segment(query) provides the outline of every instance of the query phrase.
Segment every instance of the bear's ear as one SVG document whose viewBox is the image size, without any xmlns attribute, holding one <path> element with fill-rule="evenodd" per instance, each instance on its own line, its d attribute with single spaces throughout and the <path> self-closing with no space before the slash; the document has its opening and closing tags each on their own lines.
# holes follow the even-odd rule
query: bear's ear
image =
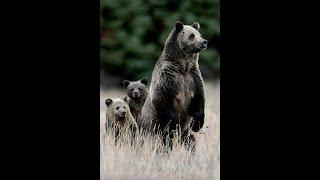
<svg viewBox="0 0 320 180">
<path fill-rule="evenodd" d="M 194 22 L 192 26 L 194 28 L 199 31 L 200 29 L 200 24 L 198 22 Z"/>
<path fill-rule="evenodd" d="M 106 105 L 108 106 L 112 104 L 112 99 L 106 99 L 105 102 Z"/>
<path fill-rule="evenodd" d="M 176 21 L 175 27 L 177 32 L 181 31 L 183 28 L 183 23 L 180 21 Z"/>
<path fill-rule="evenodd" d="M 125 79 L 122 83 L 125 89 L 126 87 L 127 89 L 127 87 L 130 83 L 130 81 L 126 80 Z"/>
<path fill-rule="evenodd" d="M 141 83 L 147 86 L 148 81 L 147 78 L 144 78 L 140 80 Z"/>
</svg>

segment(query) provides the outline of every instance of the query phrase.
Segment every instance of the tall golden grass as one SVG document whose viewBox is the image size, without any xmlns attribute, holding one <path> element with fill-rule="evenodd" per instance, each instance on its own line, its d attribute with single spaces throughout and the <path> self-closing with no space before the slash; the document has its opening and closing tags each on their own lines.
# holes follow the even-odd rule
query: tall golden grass
<svg viewBox="0 0 320 180">
<path fill-rule="evenodd" d="M 101 99 L 100 128 L 100 180 L 113 179 L 191 179 L 212 179 L 216 180 L 220 179 L 220 88 L 219 84 L 206 83 L 205 89 L 206 95 L 205 123 L 203 129 L 198 133 L 196 133 L 196 151 L 194 154 L 182 146 L 175 138 L 172 151 L 167 152 L 162 143 L 162 139 L 153 136 L 145 133 L 141 133 L 136 136 L 134 143 L 130 143 L 131 139 L 130 135 L 122 135 L 117 144 L 114 143 L 114 132 L 111 130 L 106 131 L 104 127 L 105 119 L 105 110 L 104 99 L 109 98 L 124 97 L 124 91 L 115 89 L 116 90 L 101 91 L 100 95 Z"/>
</svg>

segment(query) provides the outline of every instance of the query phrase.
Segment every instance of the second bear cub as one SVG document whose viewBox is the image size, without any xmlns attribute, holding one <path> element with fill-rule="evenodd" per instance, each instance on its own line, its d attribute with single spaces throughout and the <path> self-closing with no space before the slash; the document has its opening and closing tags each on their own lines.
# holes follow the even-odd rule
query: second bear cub
<svg viewBox="0 0 320 180">
<path fill-rule="evenodd" d="M 130 110 L 131 112 L 134 117 L 135 118 L 139 117 L 141 113 L 142 108 L 146 99 L 148 94 L 148 90 L 147 85 L 148 82 L 146 78 L 144 78 L 137 81 L 131 81 L 125 80 L 123 81 L 123 85 L 126 90 L 126 94 L 127 96 L 123 99 L 129 104 Z"/>
</svg>

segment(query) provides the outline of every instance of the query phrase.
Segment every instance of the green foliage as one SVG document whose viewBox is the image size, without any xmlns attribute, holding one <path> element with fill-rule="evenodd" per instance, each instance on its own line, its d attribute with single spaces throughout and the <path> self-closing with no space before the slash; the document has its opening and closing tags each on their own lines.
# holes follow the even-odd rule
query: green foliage
<svg viewBox="0 0 320 180">
<path fill-rule="evenodd" d="M 191 24 L 195 21 L 199 22 L 201 27 L 200 33 L 209 41 L 209 45 L 208 49 L 200 54 L 200 67 L 203 72 L 204 77 L 210 77 L 219 78 L 220 68 L 220 57 L 218 52 L 210 42 L 216 37 L 220 35 L 220 4 L 219 0 L 187 0 L 183 1 L 173 0 L 118 0 L 101 0 L 101 66 L 103 70 L 110 74 L 124 76 L 130 79 L 137 79 L 143 76 L 150 77 L 155 63 L 162 51 L 166 39 L 173 27 L 176 21 L 179 20 L 186 24 Z"/>
</svg>

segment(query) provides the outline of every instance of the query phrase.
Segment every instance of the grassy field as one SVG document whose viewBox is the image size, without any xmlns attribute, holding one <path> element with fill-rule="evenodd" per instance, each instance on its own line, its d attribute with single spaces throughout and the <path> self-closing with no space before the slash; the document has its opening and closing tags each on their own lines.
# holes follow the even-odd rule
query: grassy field
<svg viewBox="0 0 320 180">
<path fill-rule="evenodd" d="M 119 89 L 101 90 L 100 95 L 100 180 L 111 179 L 158 179 L 190 179 L 194 180 L 201 179 L 211 179 L 216 180 L 220 179 L 220 84 L 206 83 L 205 90 L 206 105 L 205 114 L 205 121 L 204 128 L 196 135 L 197 143 L 195 156 L 189 151 L 177 143 L 174 145 L 173 150 L 168 153 L 161 151 L 162 145 L 159 139 L 144 135 L 137 137 L 138 141 L 144 140 L 143 146 L 139 145 L 127 143 L 126 137 L 116 145 L 113 143 L 112 132 L 106 132 L 104 128 L 105 116 L 105 110 L 104 99 L 109 98 L 124 97 L 124 91 Z"/>
</svg>

